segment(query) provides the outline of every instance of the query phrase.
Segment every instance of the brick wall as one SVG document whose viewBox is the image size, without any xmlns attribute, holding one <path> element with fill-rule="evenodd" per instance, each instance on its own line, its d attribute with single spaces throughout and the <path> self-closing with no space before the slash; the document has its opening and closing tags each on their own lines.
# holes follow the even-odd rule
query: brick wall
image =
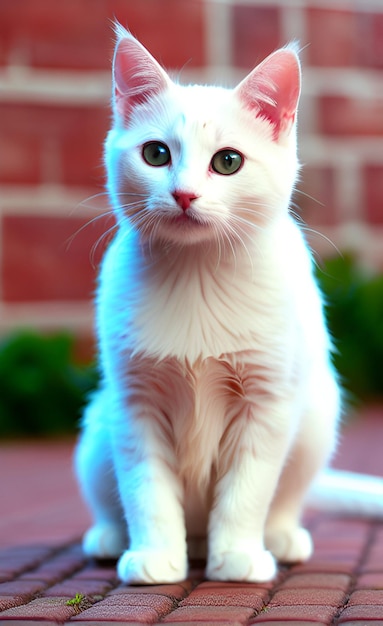
<svg viewBox="0 0 383 626">
<path fill-rule="evenodd" d="M 310 234 L 310 242 L 321 257 L 334 253 L 334 246 L 354 249 L 364 264 L 383 269 L 383 4 L 381 0 L 278 0 L 143 0 L 135 2 L 128 0 L 0 0 L 0 334 L 18 326 L 73 329 L 82 339 L 92 336 L 91 296 L 94 286 L 95 270 L 103 249 L 103 234 L 112 224 L 110 217 L 98 217 L 109 208 L 103 192 L 102 144 L 109 124 L 110 68 L 112 45 L 111 21 L 115 17 L 130 28 L 166 67 L 180 69 L 183 81 L 237 81 L 260 60 L 278 46 L 298 37 L 303 48 L 304 84 L 300 117 L 300 153 L 305 169 L 295 200 L 306 223 L 325 236 Z"/>
</svg>

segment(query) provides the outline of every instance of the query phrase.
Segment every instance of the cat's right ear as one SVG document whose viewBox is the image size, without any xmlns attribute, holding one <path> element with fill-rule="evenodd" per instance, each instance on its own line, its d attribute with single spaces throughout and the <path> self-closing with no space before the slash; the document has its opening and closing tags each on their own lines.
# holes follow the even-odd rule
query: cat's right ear
<svg viewBox="0 0 383 626">
<path fill-rule="evenodd" d="M 150 97 L 159 93 L 170 85 L 171 81 L 165 71 L 140 42 L 121 26 L 116 24 L 117 42 L 114 55 L 113 66 L 113 84 L 114 90 L 113 101 L 115 113 L 125 120 L 129 119 L 132 109 L 139 104 L 145 103 Z"/>
</svg>

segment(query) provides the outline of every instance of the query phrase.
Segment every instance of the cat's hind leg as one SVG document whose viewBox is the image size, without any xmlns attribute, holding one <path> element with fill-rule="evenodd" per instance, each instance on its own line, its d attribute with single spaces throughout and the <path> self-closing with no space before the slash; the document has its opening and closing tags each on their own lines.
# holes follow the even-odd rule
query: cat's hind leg
<svg viewBox="0 0 383 626">
<path fill-rule="evenodd" d="M 82 495 L 90 510 L 93 518 L 93 524 L 84 535 L 83 542 L 83 550 L 87 556 L 103 559 L 118 558 L 127 547 L 127 533 L 122 508 L 119 502 L 118 493 L 108 434 L 104 424 L 108 415 L 107 396 L 105 391 L 99 391 L 93 397 L 85 411 L 83 429 L 75 453 L 75 468 Z"/>
<path fill-rule="evenodd" d="M 313 395 L 314 403 L 305 413 L 299 434 L 284 467 L 274 499 L 271 506 L 266 525 L 265 539 L 266 545 L 278 561 L 286 563 L 300 562 L 305 561 L 311 556 L 313 549 L 311 537 L 308 531 L 301 526 L 300 520 L 306 494 L 314 478 L 327 462 L 334 448 L 337 430 L 337 424 L 340 408 L 339 393 L 336 383 L 330 373 L 326 373 L 321 386 L 318 376 L 315 387 L 322 392 Z"/>
</svg>

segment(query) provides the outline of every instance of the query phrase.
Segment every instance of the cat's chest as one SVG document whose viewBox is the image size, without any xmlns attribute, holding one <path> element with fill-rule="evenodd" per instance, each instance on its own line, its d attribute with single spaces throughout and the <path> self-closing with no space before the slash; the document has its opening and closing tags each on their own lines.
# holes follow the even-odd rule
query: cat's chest
<svg viewBox="0 0 383 626">
<path fill-rule="evenodd" d="M 260 349 L 283 327 L 283 313 L 277 290 L 272 288 L 273 278 L 269 267 L 269 277 L 259 267 L 257 272 L 250 266 L 236 267 L 231 263 L 216 263 L 206 258 L 197 257 L 191 253 L 144 263 L 137 250 L 135 255 L 130 254 L 123 263 L 121 257 L 115 265 L 109 261 L 110 268 L 105 270 L 101 288 L 104 331 L 110 336 L 114 335 L 122 348 L 134 353 L 159 358 L 175 357 L 183 361 L 195 362 L 199 358 L 218 357 L 224 353 L 231 353 L 251 349 Z"/>
</svg>

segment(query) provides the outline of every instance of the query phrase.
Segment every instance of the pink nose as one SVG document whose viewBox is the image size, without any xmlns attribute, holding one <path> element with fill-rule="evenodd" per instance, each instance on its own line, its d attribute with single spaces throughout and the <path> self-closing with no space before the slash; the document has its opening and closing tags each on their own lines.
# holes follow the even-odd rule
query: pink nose
<svg viewBox="0 0 383 626">
<path fill-rule="evenodd" d="M 172 194 L 177 203 L 181 208 L 184 212 L 185 211 L 190 207 L 192 201 L 198 198 L 199 197 L 190 192 L 176 190 Z"/>
</svg>

